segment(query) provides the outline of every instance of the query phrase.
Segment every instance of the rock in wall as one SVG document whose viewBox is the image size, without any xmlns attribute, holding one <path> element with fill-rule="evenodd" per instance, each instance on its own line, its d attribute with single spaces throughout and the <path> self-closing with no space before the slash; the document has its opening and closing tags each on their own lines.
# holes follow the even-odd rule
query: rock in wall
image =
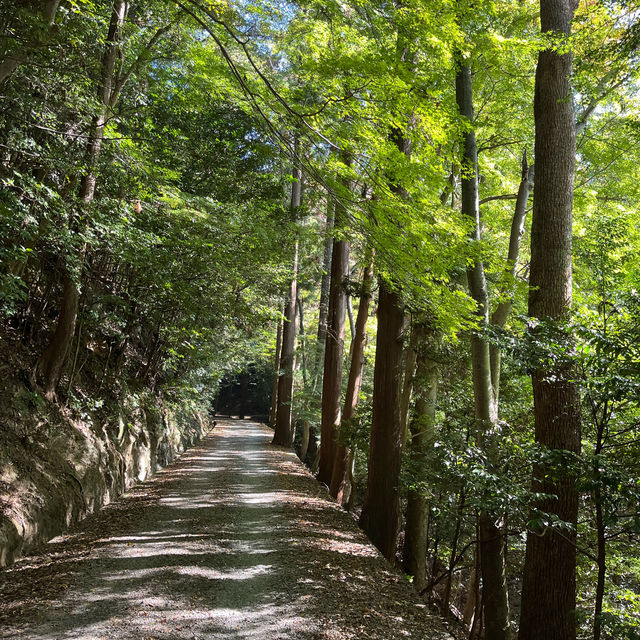
<svg viewBox="0 0 640 640">
<path fill-rule="evenodd" d="M 143 481 L 173 460 L 181 452 L 198 441 L 206 429 L 206 419 L 203 414 L 194 410 L 176 410 L 161 406 L 158 401 L 148 398 L 130 398 L 114 415 L 100 418 L 87 412 L 82 413 L 42 402 L 27 406 L 16 403 L 20 410 L 4 416 L 0 429 L 0 566 L 6 566 L 31 548 L 61 533 L 64 529 L 112 500 L 137 482 Z"/>
</svg>

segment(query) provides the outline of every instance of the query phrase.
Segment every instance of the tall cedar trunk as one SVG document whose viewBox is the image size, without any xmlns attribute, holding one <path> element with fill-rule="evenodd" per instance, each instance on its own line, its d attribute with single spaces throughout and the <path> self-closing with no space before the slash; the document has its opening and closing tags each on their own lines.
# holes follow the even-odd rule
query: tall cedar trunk
<svg viewBox="0 0 640 640">
<path fill-rule="evenodd" d="M 325 239 L 322 266 L 322 275 L 320 291 L 319 312 L 317 339 L 316 350 L 314 364 L 314 382 L 313 389 L 317 389 L 322 372 L 322 366 L 326 341 L 328 314 L 329 310 L 329 300 L 331 277 L 331 265 L 333 246 L 334 206 L 333 200 L 330 197 L 327 201 L 327 215 L 325 231 Z"/>
<path fill-rule="evenodd" d="M 346 281 L 349 275 L 349 243 L 342 239 L 334 238 L 332 254 L 328 322 L 325 347 L 322 394 L 321 438 L 318 480 L 330 486 L 336 449 L 337 432 L 340 422 L 343 359 L 345 335 L 345 322 L 347 303 Z M 343 205 L 336 203 L 335 224 L 338 229 L 346 222 Z"/>
<path fill-rule="evenodd" d="M 503 532 L 493 515 L 482 509 L 479 515 L 480 562 L 483 588 L 483 605 L 486 636 L 494 640 L 507 640 L 511 637 L 507 586 L 505 573 Z M 471 339 L 472 370 L 477 444 L 485 449 L 489 463 L 495 458 L 495 444 L 486 440 L 486 436 L 497 420 L 491 377 L 491 361 L 489 344 L 480 334 L 474 333 Z M 477 147 L 474 131 L 470 129 L 464 132 L 463 173 L 461 184 L 461 198 L 462 212 L 474 222 L 473 240 L 479 244 L 481 237 L 477 174 Z M 477 321 L 480 329 L 489 325 L 489 299 L 483 263 L 477 259 L 467 270 L 469 291 L 477 306 Z M 472 95 L 471 68 L 462 60 L 456 79 L 456 99 L 461 116 L 471 125 L 474 117 Z"/>
<path fill-rule="evenodd" d="M 280 373 L 280 363 L 282 339 L 283 321 L 281 318 L 278 322 L 276 340 L 274 362 L 274 375 L 272 389 L 271 404 L 269 418 L 269 426 L 275 428 L 277 405 L 278 384 Z"/>
<path fill-rule="evenodd" d="M 275 428 L 273 444 L 288 447 L 292 446 L 294 435 L 292 421 L 293 378 L 295 365 L 296 326 L 295 318 L 296 308 L 299 241 L 296 237 L 294 248 L 292 271 L 292 276 L 286 300 L 282 336 L 282 343 L 278 386 Z M 294 141 L 294 159 L 290 209 L 291 216 L 295 221 L 301 204 L 302 182 L 302 171 L 300 157 L 299 141 L 297 136 Z"/>
<path fill-rule="evenodd" d="M 424 457 L 434 440 L 434 434 L 438 381 L 438 367 L 433 357 L 435 345 L 434 331 L 425 325 L 418 323 L 413 328 L 415 339 L 413 341 L 416 349 L 415 398 L 415 409 L 410 425 L 409 454 L 412 468 L 424 466 Z M 422 491 L 409 488 L 407 500 L 405 534 L 403 550 L 403 565 L 405 573 L 413 576 L 413 584 L 418 591 L 422 591 L 426 585 L 426 558 L 428 507 L 426 497 Z"/>
<path fill-rule="evenodd" d="M 20 48 L 10 52 L 0 62 L 0 85 L 6 81 L 13 73 L 17 68 L 26 62 L 31 52 L 45 44 L 54 31 L 55 17 L 61 0 L 45 0 L 40 11 L 42 18 L 42 26 L 39 26 L 40 33 L 26 42 L 26 44 Z"/>
<path fill-rule="evenodd" d="M 94 118 L 87 146 L 87 160 L 89 169 L 82 178 L 80 197 L 86 209 L 91 205 L 94 197 L 97 181 L 96 165 L 99 158 L 109 109 L 114 106 L 117 96 L 112 89 L 115 77 L 116 64 L 121 44 L 123 26 L 128 8 L 128 2 L 121 0 L 114 2 L 101 69 L 101 76 L 98 93 L 101 106 L 99 114 Z M 68 268 L 64 278 L 63 291 L 57 324 L 51 342 L 41 356 L 36 367 L 42 373 L 45 393 L 49 398 L 53 398 L 65 365 L 68 352 L 75 332 L 80 294 L 77 280 Z M 79 264 L 83 263 L 87 245 L 82 244 L 77 257 Z"/>
<path fill-rule="evenodd" d="M 402 448 L 401 407 L 401 394 L 404 314 L 398 292 L 391 289 L 390 285 L 381 277 L 378 307 L 378 324 L 373 389 L 373 411 L 366 495 L 360 521 L 361 527 L 384 556 L 391 561 L 395 555 L 400 522 L 399 481 Z"/>
<path fill-rule="evenodd" d="M 402 374 L 404 311 L 399 291 L 383 278 L 379 279 L 378 318 L 374 372 L 373 404 L 366 494 L 359 522 L 361 527 L 385 557 L 391 561 L 395 558 L 400 524 L 400 508 L 399 491 L 402 447 L 404 435 L 402 425 Z M 415 63 L 414 56 L 407 44 L 406 38 L 399 32 L 397 36 L 396 53 L 398 65 L 411 70 Z M 393 126 L 389 133 L 389 139 L 404 156 L 411 157 L 411 140 L 400 128 Z M 403 200 L 408 197 L 406 189 L 392 177 L 389 187 L 392 193 Z"/>
<path fill-rule="evenodd" d="M 351 363 L 348 379 L 342 419 L 342 425 L 353 419 L 358 399 L 358 395 L 362 379 L 362 369 L 364 362 L 364 354 L 366 343 L 366 327 L 372 294 L 373 272 L 373 263 L 372 252 L 369 252 L 363 274 L 359 304 L 352 344 Z M 337 444 L 330 486 L 330 493 L 342 505 L 347 504 L 351 493 L 350 480 L 352 459 L 350 449 L 346 444 Z"/>
<path fill-rule="evenodd" d="M 572 221 L 575 148 L 574 112 L 571 89 L 572 55 L 562 47 L 540 51 L 536 73 L 534 106 L 536 182 L 531 237 L 529 316 L 561 322 L 570 318 L 572 297 Z M 536 506 L 571 525 L 571 531 L 542 528 L 530 531 L 527 540 L 523 579 L 519 640 L 573 640 L 576 636 L 576 561 L 575 532 L 578 510 L 578 495 L 573 475 L 540 463 L 533 470 L 533 490 L 550 495 Z M 532 375 L 536 442 L 547 448 L 578 453 L 580 449 L 581 425 L 579 395 L 574 379 L 574 367 L 569 363 L 562 363 L 552 370 L 536 370 Z M 540 0 L 542 32 L 553 36 L 554 40 L 569 38 L 576 3 L 572 0 Z M 570 346 L 571 338 L 567 334 L 566 341 Z"/>
</svg>

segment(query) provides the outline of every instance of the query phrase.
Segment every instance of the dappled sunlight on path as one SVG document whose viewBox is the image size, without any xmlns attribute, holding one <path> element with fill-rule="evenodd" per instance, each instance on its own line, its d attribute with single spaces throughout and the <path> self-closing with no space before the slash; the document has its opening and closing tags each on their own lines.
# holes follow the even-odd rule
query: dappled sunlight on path
<svg viewBox="0 0 640 640">
<path fill-rule="evenodd" d="M 2 574 L 0 637 L 34 640 L 101 639 L 164 640 L 330 638 L 440 638 L 439 621 L 429 617 L 407 583 L 394 572 L 369 543 L 350 516 L 342 511 L 297 461 L 293 453 L 269 446 L 271 432 L 263 426 L 241 421 L 226 421 L 181 460 L 85 521 L 69 534 L 53 540 L 36 555 L 23 559 Z"/>
</svg>

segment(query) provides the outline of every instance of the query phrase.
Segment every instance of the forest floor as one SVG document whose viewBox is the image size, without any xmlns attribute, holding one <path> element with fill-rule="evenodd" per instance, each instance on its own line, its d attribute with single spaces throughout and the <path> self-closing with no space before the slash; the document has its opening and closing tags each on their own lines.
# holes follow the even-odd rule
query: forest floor
<svg viewBox="0 0 640 640">
<path fill-rule="evenodd" d="M 272 432 L 262 425 L 244 421 L 220 421 L 214 432 L 172 465 L 42 548 L 0 574 L 0 637 L 29 640 L 108 639 L 146 640 L 283 639 L 449 639 L 439 618 L 429 613 L 410 585 L 379 554 L 357 526 L 352 517 L 337 506 L 292 453 L 269 445 Z"/>
</svg>

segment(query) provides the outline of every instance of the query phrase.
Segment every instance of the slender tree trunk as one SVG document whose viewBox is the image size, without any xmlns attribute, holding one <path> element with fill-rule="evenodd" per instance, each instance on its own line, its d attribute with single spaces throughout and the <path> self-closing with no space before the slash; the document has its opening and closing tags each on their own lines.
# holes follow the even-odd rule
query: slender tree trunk
<svg viewBox="0 0 640 640">
<path fill-rule="evenodd" d="M 597 565 L 598 569 L 594 611 L 593 640 L 600 640 L 602 631 L 601 620 L 605 589 L 606 567 L 606 543 L 604 519 L 603 514 L 602 493 L 600 488 L 596 488 L 594 493 L 597 542 Z"/>
<path fill-rule="evenodd" d="M 417 343 L 417 333 L 412 329 L 411 336 L 405 359 L 404 376 L 403 384 L 401 414 L 402 420 L 403 442 L 406 442 L 409 437 L 408 426 L 408 422 L 411 397 L 414 384 L 414 378 L 416 373 L 417 351 L 419 345 Z"/>
<path fill-rule="evenodd" d="M 478 578 L 476 570 L 477 559 L 476 561 L 477 552 L 474 552 L 474 565 L 471 572 L 468 584 L 467 596 L 463 613 L 463 624 L 466 630 L 470 630 L 473 622 L 474 615 L 476 608 L 476 601 L 478 590 Z"/>
<path fill-rule="evenodd" d="M 274 376 L 272 388 L 271 403 L 269 418 L 269 426 L 275 428 L 277 405 L 278 382 L 280 375 L 280 364 L 283 326 L 283 321 L 281 318 L 278 322 L 276 340 L 274 363 Z"/>
<path fill-rule="evenodd" d="M 498 523 L 502 520 L 482 509 L 479 514 L 480 562 L 483 587 L 483 605 L 486 636 L 494 640 L 510 640 L 509 610 L 503 551 L 503 532 Z M 497 420 L 497 412 L 491 378 L 491 363 L 489 343 L 478 333 L 473 333 L 471 341 L 472 371 L 476 428 L 476 442 L 485 450 L 489 464 L 496 458 L 494 435 L 489 442 L 485 436 L 490 433 Z M 473 240 L 478 244 L 481 239 L 481 226 L 479 208 L 477 173 L 477 146 L 473 129 L 464 132 L 463 165 L 465 169 L 461 182 L 462 192 L 462 213 L 474 222 Z M 467 269 L 469 291 L 477 306 L 477 322 L 480 329 L 489 326 L 489 305 L 488 292 L 483 263 L 476 259 L 474 264 Z M 460 114 L 472 125 L 474 116 L 472 94 L 471 68 L 462 60 L 456 79 L 456 97 Z"/>
<path fill-rule="evenodd" d="M 300 461 L 305 462 L 307 455 L 309 447 L 310 437 L 310 427 L 309 420 L 305 419 L 302 422 L 302 438 L 300 448 Z"/>
<path fill-rule="evenodd" d="M 297 300 L 297 304 L 299 327 L 301 358 L 303 382 L 304 387 L 306 387 L 307 381 L 307 363 L 305 343 L 304 313 L 302 299 L 298 294 Z"/>
<path fill-rule="evenodd" d="M 97 180 L 96 165 L 100 155 L 108 111 L 115 103 L 117 96 L 113 94 L 112 88 L 115 76 L 116 63 L 121 44 L 124 21 L 128 10 L 128 1 L 117 0 L 113 6 L 106 46 L 102 61 L 101 76 L 98 94 L 101 105 L 100 113 L 94 119 L 87 147 L 88 169 L 82 180 L 80 197 L 86 209 L 90 206 L 94 197 Z M 39 359 L 35 369 L 43 374 L 45 395 L 49 398 L 53 399 L 66 362 L 67 356 L 75 332 L 80 294 L 78 280 L 67 266 L 58 320 L 51 342 Z M 77 257 L 81 270 L 86 250 L 86 244 L 82 244 Z"/>
<path fill-rule="evenodd" d="M 367 261 L 363 274 L 358 311 L 355 326 L 349 374 L 342 418 L 342 427 L 353 419 L 358 400 L 358 396 L 362 379 L 362 372 L 366 342 L 366 327 L 372 295 L 373 273 L 373 259 L 372 252 L 368 252 Z M 352 458 L 350 449 L 345 443 L 338 443 L 336 450 L 329 493 L 343 506 L 347 503 L 351 493 L 350 481 Z"/>
<path fill-rule="evenodd" d="M 288 447 L 292 446 L 294 434 L 292 419 L 293 380 L 295 364 L 296 326 L 295 318 L 296 310 L 298 262 L 299 243 L 297 237 L 294 244 L 294 252 L 292 270 L 292 276 L 285 304 L 285 310 L 282 335 L 282 344 L 277 399 L 276 418 L 273 444 Z M 298 137 L 294 142 L 294 155 L 293 178 L 290 209 L 292 218 L 296 220 L 301 203 L 302 175 Z"/>
<path fill-rule="evenodd" d="M 322 275 L 320 292 L 319 315 L 316 349 L 314 367 L 314 383 L 313 388 L 316 390 L 320 381 L 326 341 L 329 306 L 329 300 L 331 277 L 331 266 L 333 246 L 334 204 L 330 197 L 327 201 L 327 215 L 325 231 L 325 239 L 322 266 Z"/>
<path fill-rule="evenodd" d="M 354 318 L 351 297 L 347 292 L 347 314 L 349 322 L 351 344 L 353 344 L 355 333 L 355 322 Z"/>
<path fill-rule="evenodd" d="M 373 411 L 366 495 L 360 521 L 361 527 L 384 556 L 391 561 L 395 556 L 400 523 L 399 478 L 403 437 L 400 410 L 402 370 L 404 312 L 397 291 L 393 291 L 388 283 L 381 278 L 378 306 L 378 326 L 374 374 Z"/>
<path fill-rule="evenodd" d="M 500 302 L 492 315 L 491 321 L 493 325 L 503 329 L 511 313 L 515 288 L 515 281 L 517 265 L 520 253 L 522 238 L 524 233 L 528 200 L 533 187 L 534 175 L 534 165 L 528 166 L 526 149 L 523 154 L 521 178 L 511 228 L 507 262 L 507 266 L 505 270 L 505 285 L 501 293 L 505 299 Z M 490 347 L 491 367 L 491 377 L 494 400 L 497 408 L 499 398 L 499 392 L 501 365 L 501 352 L 499 347 L 493 343 Z"/>
<path fill-rule="evenodd" d="M 435 433 L 435 422 L 438 382 L 438 367 L 433 356 L 435 346 L 434 331 L 422 323 L 414 323 L 412 341 L 415 347 L 417 365 L 415 379 L 416 397 L 414 414 L 410 426 L 409 452 L 411 468 L 419 468 L 424 465 L 424 458 L 434 441 Z M 405 537 L 403 551 L 403 566 L 406 573 L 413 576 L 413 584 L 418 591 L 422 591 L 426 585 L 426 561 L 428 506 L 424 491 L 410 487 L 408 493 L 406 515 Z"/>
<path fill-rule="evenodd" d="M 460 491 L 459 496 L 456 523 L 449 556 L 449 560 L 447 576 L 443 593 L 440 611 L 442 616 L 446 619 L 450 616 L 450 604 L 453 575 L 455 568 L 459 540 L 465 502 L 465 490 L 463 486 Z"/>
<path fill-rule="evenodd" d="M 239 418 L 243 419 L 249 414 L 248 407 L 248 372 L 244 371 L 241 375 L 240 403 L 239 412 Z"/>
<path fill-rule="evenodd" d="M 575 147 L 574 113 L 571 84 L 572 54 L 563 47 L 540 51 L 536 74 L 534 106 L 536 182 L 532 223 L 529 310 L 531 318 L 561 322 L 570 319 L 572 298 L 572 224 Z M 578 493 L 572 472 L 540 463 L 533 468 L 533 491 L 549 495 L 536 506 L 571 526 L 558 531 L 552 527 L 535 528 L 528 533 L 523 578 L 519 640 L 574 640 L 576 636 L 576 549 L 575 544 L 578 508 Z M 579 453 L 581 432 L 580 402 L 572 363 L 564 361 L 552 368 L 536 369 L 532 375 L 536 442 L 549 449 Z M 542 33 L 564 41 L 570 37 L 572 19 L 577 3 L 572 0 L 540 0 Z M 571 345 L 571 337 L 567 334 L 566 343 Z"/>
<path fill-rule="evenodd" d="M 30 39 L 24 46 L 9 53 L 0 62 L 0 85 L 6 81 L 13 73 L 16 69 L 27 61 L 31 53 L 36 49 L 43 46 L 51 36 L 54 30 L 55 18 L 61 0 L 45 0 L 40 11 L 42 17 L 43 27 L 40 34 Z"/>
</svg>

